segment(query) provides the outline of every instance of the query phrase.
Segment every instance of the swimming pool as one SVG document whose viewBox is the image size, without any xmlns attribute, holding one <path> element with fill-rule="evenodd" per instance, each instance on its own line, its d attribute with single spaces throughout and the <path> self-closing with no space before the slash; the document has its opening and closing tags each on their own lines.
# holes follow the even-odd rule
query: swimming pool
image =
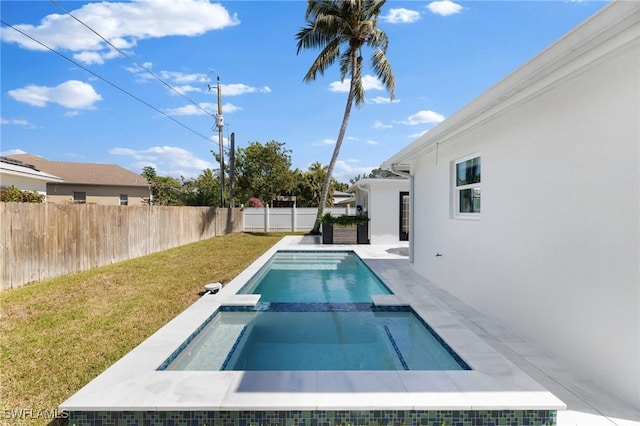
<svg viewBox="0 0 640 426">
<path fill-rule="evenodd" d="M 350 370 L 457 370 L 470 369 L 465 362 L 446 345 L 442 339 L 408 307 L 388 307 L 378 308 L 365 304 L 279 304 L 274 309 L 249 312 L 245 310 L 235 311 L 232 306 L 219 312 L 160 367 L 161 370 L 186 370 L 191 371 L 224 370 L 247 371 Z"/>
<path fill-rule="evenodd" d="M 215 312 L 227 314 L 240 307 L 252 313 L 261 309 L 260 295 L 238 293 L 278 251 L 322 250 L 322 246 L 308 247 L 301 237 L 285 238 L 232 280 L 217 294 L 207 294 L 61 404 L 58 409 L 68 412 L 70 424 L 83 425 L 128 423 L 228 425 L 257 424 L 335 425 L 346 424 L 553 424 L 557 410 L 566 406 L 524 373 L 443 308 L 446 304 L 438 298 L 441 293 L 430 291 L 431 284 L 413 273 L 407 265 L 405 257 L 396 254 L 394 247 L 376 246 L 354 246 L 353 251 L 387 284 L 393 295 L 373 295 L 367 304 L 379 307 L 404 305 L 429 324 L 438 335 L 471 366 L 471 370 L 318 370 L 311 371 L 162 370 L 158 368 L 205 323 L 215 320 Z M 278 302 L 267 302 L 269 309 L 276 307 Z"/>
<path fill-rule="evenodd" d="M 278 251 L 239 292 L 243 294 L 260 294 L 260 302 L 308 303 L 312 302 L 345 303 L 371 302 L 371 294 L 391 294 L 391 292 L 353 251 L 326 251 L 322 252 L 308 251 Z"/>
<path fill-rule="evenodd" d="M 160 370 L 212 371 L 219 370 L 252 371 L 389 370 L 454 370 L 469 369 L 468 365 L 422 320 L 407 306 L 374 306 L 371 301 L 373 294 L 392 293 L 355 253 L 348 251 L 303 252 L 299 251 L 278 251 L 243 287 L 239 293 L 260 295 L 260 304 L 253 308 L 227 306 L 220 309 L 203 324 L 160 366 Z"/>
</svg>

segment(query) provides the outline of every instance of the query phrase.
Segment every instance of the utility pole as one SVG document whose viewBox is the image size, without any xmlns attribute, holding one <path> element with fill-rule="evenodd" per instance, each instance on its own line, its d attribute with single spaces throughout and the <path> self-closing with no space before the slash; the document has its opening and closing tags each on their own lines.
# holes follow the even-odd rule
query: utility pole
<svg viewBox="0 0 640 426">
<path fill-rule="evenodd" d="M 224 154 L 223 131 L 224 123 L 222 111 L 222 105 L 221 92 L 220 79 L 218 75 L 217 80 L 217 102 L 218 100 L 216 119 L 216 127 L 218 128 L 219 144 L 220 166 L 220 177 L 221 199 L 221 207 L 225 207 L 224 180 Z"/>
<path fill-rule="evenodd" d="M 235 134 L 233 131 L 230 136 L 230 156 L 229 160 L 230 172 L 230 190 L 229 207 L 233 208 L 235 203 L 234 200 L 235 178 Z"/>
</svg>

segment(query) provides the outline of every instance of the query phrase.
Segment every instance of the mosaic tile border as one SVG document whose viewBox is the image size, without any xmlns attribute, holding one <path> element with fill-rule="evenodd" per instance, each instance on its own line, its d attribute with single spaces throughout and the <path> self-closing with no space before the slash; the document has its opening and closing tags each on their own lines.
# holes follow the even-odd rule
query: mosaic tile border
<svg viewBox="0 0 640 426">
<path fill-rule="evenodd" d="M 533 410 L 435 411 L 413 410 L 409 411 L 387 410 L 375 410 L 371 411 L 183 411 L 167 412 L 163 411 L 85 412 L 69 412 L 69 426 L 135 426 L 139 425 L 152 426 L 348 426 L 497 426 L 551 426 L 556 424 L 556 410 Z"/>
</svg>

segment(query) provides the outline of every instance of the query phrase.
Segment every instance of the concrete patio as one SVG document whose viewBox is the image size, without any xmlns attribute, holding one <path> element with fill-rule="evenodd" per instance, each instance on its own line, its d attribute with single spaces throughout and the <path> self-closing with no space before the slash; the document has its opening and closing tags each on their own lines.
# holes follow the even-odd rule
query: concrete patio
<svg viewBox="0 0 640 426">
<path fill-rule="evenodd" d="M 507 326 L 497 324 L 437 286 L 412 271 L 408 263 L 408 245 L 402 244 L 385 246 L 357 247 L 356 251 L 376 273 L 385 281 L 403 280 L 411 298 L 426 298 L 439 305 L 520 369 L 568 405 L 566 410 L 558 410 L 557 422 L 558 426 L 601 426 L 614 425 L 636 426 L 640 425 L 640 412 L 612 395 L 595 383 L 586 379 L 569 366 L 551 358 L 533 343 L 527 342 L 510 332 Z M 380 251 L 400 257 L 399 259 L 379 259 Z M 299 244 L 315 244 L 313 237 L 305 237 Z"/>
</svg>

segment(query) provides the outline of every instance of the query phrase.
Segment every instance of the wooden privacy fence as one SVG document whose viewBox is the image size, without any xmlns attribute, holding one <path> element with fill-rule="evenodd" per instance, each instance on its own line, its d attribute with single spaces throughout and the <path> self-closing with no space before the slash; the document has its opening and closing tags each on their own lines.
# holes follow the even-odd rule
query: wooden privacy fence
<svg viewBox="0 0 640 426">
<path fill-rule="evenodd" d="M 4 203 L 0 204 L 0 241 L 2 253 L 2 265 L 0 289 L 15 288 L 27 284 L 142 256 L 186 244 L 233 232 L 243 232 L 243 212 L 238 209 L 220 209 L 205 207 L 121 206 L 111 206 L 80 204 L 75 205 L 15 203 Z"/>
</svg>

